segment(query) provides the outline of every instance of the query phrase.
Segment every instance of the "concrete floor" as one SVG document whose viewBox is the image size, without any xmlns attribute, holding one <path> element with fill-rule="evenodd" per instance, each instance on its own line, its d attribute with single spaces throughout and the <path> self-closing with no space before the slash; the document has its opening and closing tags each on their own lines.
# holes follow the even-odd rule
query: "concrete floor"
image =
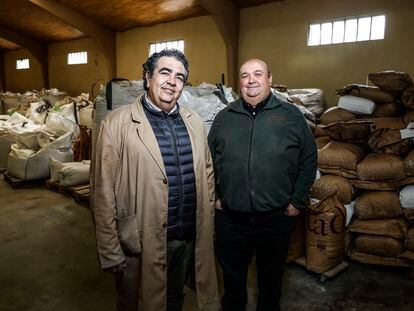
<svg viewBox="0 0 414 311">
<path fill-rule="evenodd" d="M 92 220 L 89 209 L 75 203 L 72 198 L 56 193 L 41 186 L 14 190 L 6 183 L 0 174 L 0 310 L 61 311 L 88 311 L 92 310 L 107 311 L 115 311 L 112 276 L 100 271 L 96 250 Z M 322 285 L 316 282 L 317 276 L 309 273 L 294 263 L 288 263 L 284 279 L 282 306 L 283 311 L 296 310 L 316 311 L 331 310 L 391 310 L 410 311 L 414 310 L 414 280 L 407 270 L 370 266 L 351 262 L 349 268 L 334 279 Z M 254 272 L 251 268 L 249 288 L 250 301 L 247 310 L 255 310 L 254 301 L 256 294 L 254 286 Z M 185 303 L 185 311 L 196 311 L 194 292 L 188 291 Z"/>
</svg>

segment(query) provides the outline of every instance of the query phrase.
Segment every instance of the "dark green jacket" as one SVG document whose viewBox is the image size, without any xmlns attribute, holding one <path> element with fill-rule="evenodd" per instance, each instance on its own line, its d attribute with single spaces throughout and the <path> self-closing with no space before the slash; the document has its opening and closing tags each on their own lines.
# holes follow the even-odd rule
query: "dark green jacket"
<svg viewBox="0 0 414 311">
<path fill-rule="evenodd" d="M 317 148 L 312 134 L 303 116 L 297 107 L 289 103 L 281 96 L 272 95 L 267 104 L 254 120 L 243 107 L 241 98 L 218 113 L 214 121 L 208 137 L 210 148 L 214 162 L 217 196 L 221 199 L 224 206 L 231 210 L 243 212 L 262 212 L 273 211 L 286 206 L 289 202 L 298 208 L 304 208 L 304 200 L 308 195 L 310 187 L 314 181 L 317 167 Z"/>
</svg>

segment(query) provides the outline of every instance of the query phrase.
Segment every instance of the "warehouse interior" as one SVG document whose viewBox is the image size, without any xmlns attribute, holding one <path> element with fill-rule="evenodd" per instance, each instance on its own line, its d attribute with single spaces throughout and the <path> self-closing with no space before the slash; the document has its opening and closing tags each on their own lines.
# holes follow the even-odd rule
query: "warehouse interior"
<svg viewBox="0 0 414 311">
<path fill-rule="evenodd" d="M 283 281 L 281 310 L 414 310 L 414 49 L 414 2 L 410 0 L 367 0 L 363 1 L 301 0 L 104 0 L 1 0 L 0 5 L 0 149 L 0 310 L 116 310 L 113 276 L 100 270 L 93 221 L 89 204 L 89 174 L 90 162 L 100 122 L 114 107 L 107 106 L 107 84 L 117 91 L 118 84 L 110 79 L 122 78 L 131 92 L 124 97 L 132 103 L 136 96 L 145 92 L 142 86 L 142 65 L 148 57 L 152 44 L 181 41 L 189 64 L 189 83 L 181 101 L 193 110 L 195 103 L 207 105 L 199 111 L 208 130 L 217 112 L 239 96 L 239 68 L 248 59 L 257 58 L 266 62 L 272 73 L 274 91 L 285 95 L 294 104 L 304 107 L 303 113 L 311 128 L 318 146 L 319 174 L 311 190 L 311 206 L 308 214 L 299 219 L 291 238 L 291 245 Z M 317 232 L 310 220 L 330 201 L 351 216 L 343 218 L 339 255 L 333 260 L 329 249 L 319 249 L 312 264 L 307 244 Z M 373 24 L 376 17 L 384 18 L 383 37 L 374 40 L 372 26 L 366 39 L 341 39 L 335 43 L 331 27 L 328 43 L 323 43 L 323 27 L 337 25 L 366 18 Z M 249 270 L 247 310 L 256 310 L 257 294 L 254 265 Z M 195 292 L 187 287 L 183 310 L 198 310 Z M 88 54 L 86 63 L 68 65 L 69 53 L 84 53 Z M 312 26 L 321 27 L 319 42 L 311 43 Z M 17 62 L 28 60 L 28 68 L 17 69 Z M 335 226 L 336 212 L 325 217 Z M 46 135 L 44 125 L 52 129 Z M 79 165 L 65 167 L 65 162 Z M 21 130 L 29 122 L 29 130 Z"/>
</svg>

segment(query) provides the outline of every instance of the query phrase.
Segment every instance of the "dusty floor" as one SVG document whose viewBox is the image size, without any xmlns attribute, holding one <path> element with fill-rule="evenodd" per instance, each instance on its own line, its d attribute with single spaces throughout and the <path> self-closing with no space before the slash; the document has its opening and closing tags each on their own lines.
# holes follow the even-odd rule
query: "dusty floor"
<svg viewBox="0 0 414 311">
<path fill-rule="evenodd" d="M 73 199 L 40 186 L 13 190 L 5 181 L 0 173 L 0 310 L 63 311 L 115 310 L 113 291 L 113 284 L 111 276 L 99 270 L 92 220 L 89 209 L 75 203 Z M 406 270 L 369 266 L 351 262 L 350 267 L 340 275 L 322 285 L 316 282 L 317 277 L 293 263 L 288 264 L 285 275 L 282 303 L 282 310 L 362 310 L 391 310 L 410 311 L 414 310 L 414 280 Z M 254 303 L 255 292 L 252 268 L 249 289 L 250 302 L 247 310 L 255 310 Z M 195 310 L 195 294 L 190 291 L 186 297 L 185 311 Z"/>
</svg>

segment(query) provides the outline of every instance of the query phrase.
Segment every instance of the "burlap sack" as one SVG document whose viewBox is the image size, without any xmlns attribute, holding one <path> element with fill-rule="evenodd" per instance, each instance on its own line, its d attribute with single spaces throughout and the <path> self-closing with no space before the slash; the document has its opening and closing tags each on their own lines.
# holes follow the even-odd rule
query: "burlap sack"
<svg viewBox="0 0 414 311">
<path fill-rule="evenodd" d="M 306 222 L 305 217 L 300 216 L 302 217 L 296 217 L 292 230 L 290 237 L 290 241 L 287 258 L 287 261 L 291 261 L 301 257 L 305 255 L 306 248 L 305 237 L 305 230 Z"/>
<path fill-rule="evenodd" d="M 412 111 L 408 111 L 403 118 L 406 125 L 407 127 L 409 123 L 414 122 L 414 110 L 410 110 Z"/>
<path fill-rule="evenodd" d="M 332 174 L 342 176 L 348 178 L 356 178 L 357 174 L 356 173 L 357 165 L 364 157 L 366 153 L 366 150 L 360 146 L 354 144 L 339 142 L 332 141 L 323 148 L 318 151 L 318 163 L 320 171 L 326 174 Z"/>
<path fill-rule="evenodd" d="M 406 250 L 406 251 L 399 255 L 398 257 L 404 259 L 413 264 L 414 264 L 414 251 L 412 251 Z"/>
<path fill-rule="evenodd" d="M 350 256 L 351 251 L 353 247 L 354 241 L 355 239 L 358 235 L 349 231 L 350 230 L 346 230 L 345 232 L 345 236 L 344 241 L 345 239 L 344 246 L 344 253 L 346 256 Z"/>
<path fill-rule="evenodd" d="M 392 102 L 388 103 L 385 103 L 378 105 L 374 111 L 373 110 L 372 116 L 377 117 L 399 117 L 403 116 L 405 112 L 405 108 L 404 107 L 401 103 L 397 102 Z"/>
<path fill-rule="evenodd" d="M 347 95 L 351 95 L 369 99 L 377 103 L 385 103 L 394 101 L 395 97 L 393 94 L 388 93 L 381 90 L 377 87 L 362 85 L 355 84 L 351 84 L 347 86 L 340 89 L 336 90 L 336 93 L 341 96 Z"/>
<path fill-rule="evenodd" d="M 353 219 L 351 223 L 348 228 L 351 232 L 358 233 L 391 237 L 399 239 L 405 239 L 408 229 L 408 223 L 403 219 L 397 219 L 375 220 L 369 220 Z"/>
<path fill-rule="evenodd" d="M 410 176 L 414 176 L 414 150 L 413 150 L 405 157 L 404 162 L 404 164 L 406 175 Z"/>
<path fill-rule="evenodd" d="M 339 201 L 344 204 L 350 203 L 356 196 L 356 192 L 354 188 L 347 179 L 341 176 L 331 175 L 324 175 L 319 179 L 315 181 L 311 188 L 311 195 L 312 197 L 320 200 L 330 195 L 337 193 Z"/>
<path fill-rule="evenodd" d="M 366 143 L 372 132 L 373 132 L 374 122 L 367 120 L 352 120 L 354 121 L 342 122 L 337 122 L 326 125 L 321 126 L 324 130 L 333 140 L 351 143 Z"/>
<path fill-rule="evenodd" d="M 328 197 L 315 204 L 310 205 L 308 209 L 307 216 L 306 245 L 306 268 L 311 271 L 318 273 L 322 273 L 335 267 L 342 262 L 344 246 L 344 234 L 346 213 L 345 209 L 338 199 L 337 194 Z"/>
<path fill-rule="evenodd" d="M 315 139 L 317 146 L 318 149 L 322 149 L 324 147 L 329 143 L 332 141 L 330 137 L 328 136 L 320 136 Z"/>
<path fill-rule="evenodd" d="M 387 257 L 364 253 L 359 252 L 354 249 L 351 253 L 351 259 L 362 263 L 370 264 L 387 266 L 400 267 L 411 267 L 412 265 L 407 261 L 403 258 L 395 257 Z"/>
<path fill-rule="evenodd" d="M 413 251 L 414 251 L 414 228 L 412 228 L 408 231 L 407 236 L 407 237 L 405 241 L 405 247 L 410 250 Z"/>
<path fill-rule="evenodd" d="M 408 208 L 402 208 L 405 219 L 411 224 L 414 224 L 414 209 Z"/>
<path fill-rule="evenodd" d="M 398 156 L 391 154 L 383 154 L 371 153 L 366 156 L 357 166 L 357 173 L 358 179 L 368 181 L 378 181 L 395 180 L 404 178 L 405 176 L 404 162 Z"/>
<path fill-rule="evenodd" d="M 411 87 L 405 90 L 404 91 L 401 97 L 401 99 L 404 105 L 409 108 L 412 109 L 414 109 L 414 86 L 411 86 Z"/>
<path fill-rule="evenodd" d="M 356 118 L 355 114 L 351 113 L 336 106 L 328 109 L 322 114 L 320 118 L 321 120 L 321 124 L 322 124 L 326 125 L 334 122 L 345 121 L 350 121 L 356 119 Z"/>
<path fill-rule="evenodd" d="M 386 71 L 371 73 L 368 74 L 368 78 L 374 85 L 378 87 L 385 92 L 394 93 L 398 92 L 403 91 L 412 85 L 412 81 L 408 73 L 403 72 L 399 72 L 390 70 L 391 71 Z"/>
<path fill-rule="evenodd" d="M 397 218 L 403 215 L 402 209 L 400 205 L 399 194 L 395 191 L 364 191 L 357 199 L 354 207 L 356 215 L 359 219 L 382 219 Z"/>
<path fill-rule="evenodd" d="M 359 189 L 370 190 L 382 190 L 386 191 L 391 190 L 396 190 L 405 185 L 414 184 L 414 177 L 406 177 L 404 178 L 395 180 L 381 181 L 365 181 L 357 179 L 354 179 L 350 180 L 351 184 L 355 186 L 355 187 Z"/>
<path fill-rule="evenodd" d="M 373 151 L 379 153 L 386 153 L 398 155 L 403 156 L 412 150 L 411 139 L 407 138 L 402 140 L 400 130 L 396 129 L 378 129 L 373 132 L 369 138 L 368 143 L 372 150 Z"/>
<path fill-rule="evenodd" d="M 314 135 L 314 137 L 318 137 L 327 136 L 327 135 L 324 130 L 320 125 L 315 125 L 313 133 Z M 405 127 L 406 126 L 402 127 L 405 128 Z"/>
<path fill-rule="evenodd" d="M 371 254 L 380 256 L 391 257 L 395 257 L 399 255 L 404 251 L 404 247 L 402 241 L 398 239 L 386 237 L 377 236 L 369 235 L 360 235 L 354 240 L 355 250 L 358 252 Z"/>
</svg>

